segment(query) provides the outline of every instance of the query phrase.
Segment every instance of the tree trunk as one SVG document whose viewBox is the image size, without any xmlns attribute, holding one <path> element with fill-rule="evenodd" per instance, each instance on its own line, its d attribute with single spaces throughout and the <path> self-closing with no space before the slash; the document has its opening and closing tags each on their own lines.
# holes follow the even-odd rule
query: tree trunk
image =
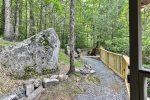
<svg viewBox="0 0 150 100">
<path fill-rule="evenodd" d="M 5 25 L 4 27 L 5 23 L 5 1 L 3 0 L 2 3 L 2 7 L 1 11 L 2 9 L 1 14 L 2 14 L 1 19 L 2 20 L 1 27 L 0 31 L 1 31 L 0 35 L 5 32 L 4 31 Z"/>
<path fill-rule="evenodd" d="M 48 28 L 47 27 L 47 4 L 45 4 L 45 18 L 44 23 L 45 21 L 44 25 L 44 29 Z"/>
<path fill-rule="evenodd" d="M 75 41 L 74 38 L 74 34 L 75 20 L 75 0 L 71 0 L 70 11 L 70 69 L 68 73 L 68 74 L 76 72 L 75 71 L 74 58 L 74 44 L 75 46 L 74 41 Z"/>
<path fill-rule="evenodd" d="M 19 36 L 22 36 L 20 35 L 24 32 L 23 29 L 23 18 L 22 14 L 23 4 L 22 5 L 23 1 L 21 0 L 19 0 L 19 32 L 17 37 L 18 37 L 18 41 L 20 39 Z M 25 36 L 24 38 L 26 38 Z"/>
<path fill-rule="evenodd" d="M 30 33 L 29 31 L 30 34 L 29 35 L 31 36 L 35 34 L 34 26 L 35 22 L 34 24 L 34 19 L 33 6 L 33 0 L 30 0 Z"/>
<path fill-rule="evenodd" d="M 25 6 L 26 10 L 26 38 L 28 35 L 28 4 L 27 0 L 26 1 L 26 8 Z"/>
<path fill-rule="evenodd" d="M 65 16 L 63 28 L 63 43 L 62 41 L 63 48 L 65 48 L 66 40 L 68 43 L 67 38 L 67 36 L 64 36 L 66 35 L 64 34 L 68 32 L 67 27 L 68 29 L 67 24 L 67 10 L 68 12 L 67 6 L 65 9 Z M 66 0 L 65 3 L 66 6 L 68 5 L 68 1 Z"/>
<path fill-rule="evenodd" d="M 15 34 L 13 30 L 12 18 L 11 5 L 11 0 L 5 0 L 5 24 L 4 35 L 4 39 L 11 41 L 15 39 Z"/>
<path fill-rule="evenodd" d="M 16 39 L 17 39 L 19 31 L 19 0 L 16 1 L 16 5 L 15 18 L 15 31 Z"/>
<path fill-rule="evenodd" d="M 43 10 L 43 4 L 42 0 L 41 0 L 41 4 L 40 13 L 40 29 L 39 29 L 41 32 L 42 28 L 42 22 L 43 16 L 42 18 Z"/>
<path fill-rule="evenodd" d="M 24 1 L 20 0 L 19 1 L 19 24 L 22 28 L 22 2 Z"/>
</svg>

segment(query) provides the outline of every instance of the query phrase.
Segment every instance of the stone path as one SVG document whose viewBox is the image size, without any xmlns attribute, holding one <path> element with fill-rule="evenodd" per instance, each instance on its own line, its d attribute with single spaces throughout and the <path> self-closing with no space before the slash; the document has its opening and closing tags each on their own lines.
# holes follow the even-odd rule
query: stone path
<svg viewBox="0 0 150 100">
<path fill-rule="evenodd" d="M 96 84 L 90 85 L 83 86 L 86 88 L 86 92 L 83 94 L 82 94 L 75 96 L 74 100 L 128 100 L 128 96 L 124 81 L 113 72 L 104 65 L 101 61 L 94 59 L 86 57 L 83 58 L 85 63 L 90 64 L 91 64 L 96 71 L 96 75 L 100 80 L 101 81 L 99 85 L 94 85 Z"/>
</svg>

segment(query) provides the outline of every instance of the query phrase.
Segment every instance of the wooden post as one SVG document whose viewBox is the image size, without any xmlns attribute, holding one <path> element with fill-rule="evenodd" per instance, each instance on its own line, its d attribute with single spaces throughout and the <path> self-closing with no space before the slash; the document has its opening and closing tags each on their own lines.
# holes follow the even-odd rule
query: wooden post
<svg viewBox="0 0 150 100">
<path fill-rule="evenodd" d="M 144 77 L 139 75 L 139 70 L 142 69 L 142 46 L 141 42 L 142 38 L 141 25 L 141 0 L 129 0 L 129 16 L 130 38 L 130 75 L 131 73 L 130 82 L 130 100 L 146 100 L 145 95 L 146 91 L 146 87 L 144 86 L 146 82 L 144 79 Z"/>
</svg>

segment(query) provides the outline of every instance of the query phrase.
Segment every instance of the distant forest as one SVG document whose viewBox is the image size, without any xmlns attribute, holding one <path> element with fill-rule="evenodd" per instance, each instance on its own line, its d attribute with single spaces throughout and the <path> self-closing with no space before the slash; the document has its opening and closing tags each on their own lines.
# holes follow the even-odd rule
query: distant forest
<svg viewBox="0 0 150 100">
<path fill-rule="evenodd" d="M 129 45 L 129 25 L 128 18 L 129 14 L 128 9 L 128 0 L 76 0 L 76 4 L 75 9 L 76 9 L 75 18 L 75 48 L 92 48 L 96 47 L 96 45 L 105 47 L 107 49 L 116 52 L 128 55 Z M 61 48 L 65 48 L 68 43 L 69 39 L 69 30 L 70 8 L 70 0 L 0 0 L 0 15 L 1 13 L 0 20 L 0 34 L 3 39 L 10 40 L 21 41 L 45 29 L 50 28 L 54 28 L 59 36 L 61 43 Z M 148 5 L 145 9 L 141 9 L 142 13 L 142 18 L 143 38 L 143 60 L 145 64 L 149 66 L 150 62 L 150 8 Z M 5 13 L 5 9 L 7 9 L 7 13 Z"/>
</svg>

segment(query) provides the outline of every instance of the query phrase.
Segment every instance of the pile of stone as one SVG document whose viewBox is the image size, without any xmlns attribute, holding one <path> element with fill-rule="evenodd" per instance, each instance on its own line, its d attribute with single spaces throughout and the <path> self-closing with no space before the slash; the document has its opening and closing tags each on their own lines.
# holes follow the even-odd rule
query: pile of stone
<svg viewBox="0 0 150 100">
<path fill-rule="evenodd" d="M 9 95 L 2 98 L 0 99 L 3 100 L 39 100 L 41 95 L 45 90 L 47 88 L 51 86 L 53 86 L 57 85 L 60 81 L 64 81 L 68 79 L 68 75 L 67 75 L 61 74 L 63 75 L 53 75 L 49 78 L 44 78 L 43 80 L 35 79 L 30 79 L 24 83 L 23 88 L 19 89 L 19 91 L 15 91 L 17 92 L 12 93 Z"/>
<path fill-rule="evenodd" d="M 85 64 L 83 69 L 77 69 L 76 67 L 75 71 L 78 73 L 85 74 L 83 75 L 89 74 L 93 74 L 97 72 L 91 68 L 93 67 L 89 64 Z"/>
</svg>

